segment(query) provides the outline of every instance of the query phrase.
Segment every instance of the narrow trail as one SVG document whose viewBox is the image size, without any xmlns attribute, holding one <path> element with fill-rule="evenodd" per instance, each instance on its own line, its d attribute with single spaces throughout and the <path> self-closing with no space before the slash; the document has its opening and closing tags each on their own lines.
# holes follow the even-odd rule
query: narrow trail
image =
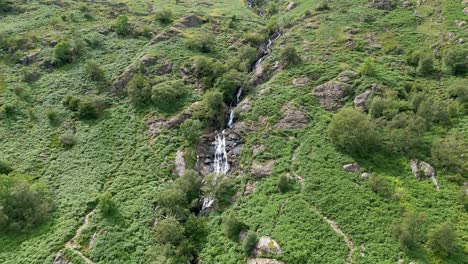
<svg viewBox="0 0 468 264">
<path fill-rule="evenodd" d="M 346 258 L 346 264 L 350 264 L 353 263 L 352 258 L 353 253 L 356 248 L 353 242 L 349 236 L 345 233 L 343 231 L 335 221 L 331 219 L 324 215 L 322 211 L 317 207 L 302 199 L 305 204 L 306 204 L 310 211 L 320 216 L 323 220 L 327 222 L 334 232 L 343 238 L 348 248 L 349 252 Z M 298 153 L 303 144 L 301 143 L 296 149 L 293 154 L 292 159 L 291 165 L 293 168 L 291 171 L 294 177 L 300 182 L 301 186 L 301 193 L 303 192 L 303 188 L 305 182 L 304 178 L 297 174 L 294 168 L 294 162 L 297 158 Z"/>
<path fill-rule="evenodd" d="M 65 248 L 67 248 L 71 250 L 77 254 L 88 264 L 94 264 L 94 262 L 92 261 L 87 257 L 80 251 L 78 250 L 79 246 L 78 242 L 77 242 L 83 230 L 89 225 L 91 216 L 93 215 L 94 211 L 93 209 L 91 212 L 90 212 L 85 216 L 83 224 L 77 229 L 74 237 L 67 242 L 65 244 Z"/>
</svg>

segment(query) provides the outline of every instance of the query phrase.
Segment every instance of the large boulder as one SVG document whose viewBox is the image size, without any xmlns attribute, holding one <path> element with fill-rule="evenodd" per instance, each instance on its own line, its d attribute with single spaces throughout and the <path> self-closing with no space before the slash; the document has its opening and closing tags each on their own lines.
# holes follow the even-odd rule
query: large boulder
<svg viewBox="0 0 468 264">
<path fill-rule="evenodd" d="M 275 124 L 275 128 L 281 130 L 286 130 L 302 128 L 306 127 L 309 122 L 309 118 L 306 114 L 295 107 L 290 105 L 286 106 L 284 106 L 281 111 L 283 112 L 283 114 L 280 120 Z"/>
<path fill-rule="evenodd" d="M 263 164 L 257 163 L 255 162 L 252 164 L 251 173 L 254 177 L 258 178 L 262 178 L 270 176 L 272 172 L 273 166 L 275 163 L 274 159 L 269 161 Z"/>
<path fill-rule="evenodd" d="M 347 94 L 348 90 L 350 89 L 350 85 L 346 83 L 338 81 L 333 80 L 326 83 L 316 87 L 313 91 L 313 95 L 318 98 L 319 98 L 320 102 L 320 106 L 326 110 L 331 112 L 335 112 L 344 105 L 344 102 L 342 101 Z"/>
<path fill-rule="evenodd" d="M 354 107 L 359 110 L 364 111 L 366 110 L 368 103 L 368 102 L 371 98 L 372 92 L 371 90 L 366 90 L 366 91 L 359 95 L 355 97 L 353 103 L 354 103 Z"/>
<path fill-rule="evenodd" d="M 351 70 L 345 70 L 338 75 L 336 79 L 341 82 L 346 83 L 351 83 L 360 76 L 359 75 L 359 74 Z"/>
<path fill-rule="evenodd" d="M 252 252 L 252 255 L 256 257 L 258 256 L 267 255 L 278 255 L 282 253 L 282 249 L 281 248 L 277 242 L 271 238 L 267 236 L 262 236 L 264 237 L 260 237 L 260 238 L 256 244 L 255 247 Z"/>
<path fill-rule="evenodd" d="M 428 179 L 427 178 L 431 179 L 437 191 L 441 190 L 436 179 L 436 172 L 434 168 L 429 164 L 423 161 L 418 160 L 416 159 L 412 159 L 414 160 L 410 160 L 410 166 L 413 174 L 416 178 L 418 180 Z"/>
<path fill-rule="evenodd" d="M 275 259 L 263 258 L 250 258 L 247 260 L 247 264 L 284 264 L 284 262 Z"/>
<path fill-rule="evenodd" d="M 60 250 L 57 254 L 54 260 L 53 264 L 72 264 L 71 262 L 66 259 L 64 255 L 62 250 Z"/>
<path fill-rule="evenodd" d="M 343 165 L 343 169 L 348 172 L 352 173 L 356 173 L 357 172 L 361 169 L 360 165 L 359 165 L 356 163 L 350 163 L 352 164 L 347 164 Z"/>
<path fill-rule="evenodd" d="M 297 7 L 297 3 L 294 2 L 290 2 L 287 7 L 286 10 L 289 11 Z"/>
<path fill-rule="evenodd" d="M 184 156 L 185 156 L 185 151 L 181 150 L 178 150 L 176 154 L 175 161 L 175 166 L 173 171 L 175 175 L 179 176 L 179 177 L 183 175 L 187 167 L 187 163 Z"/>
<path fill-rule="evenodd" d="M 384 10 L 393 10 L 396 6 L 396 0 L 369 0 L 369 5 L 370 7 L 379 9 Z"/>
</svg>

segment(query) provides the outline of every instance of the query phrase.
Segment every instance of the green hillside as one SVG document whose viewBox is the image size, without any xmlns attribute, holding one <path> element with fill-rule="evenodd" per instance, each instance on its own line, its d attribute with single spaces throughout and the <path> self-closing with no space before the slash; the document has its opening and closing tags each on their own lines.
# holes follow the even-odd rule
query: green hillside
<svg viewBox="0 0 468 264">
<path fill-rule="evenodd" d="M 324 263 L 468 263 L 468 112 L 468 1 L 458 0 L 115 0 L 0 0 L 0 264 L 36 263 L 205 263 L 289 264 Z"/>
</svg>

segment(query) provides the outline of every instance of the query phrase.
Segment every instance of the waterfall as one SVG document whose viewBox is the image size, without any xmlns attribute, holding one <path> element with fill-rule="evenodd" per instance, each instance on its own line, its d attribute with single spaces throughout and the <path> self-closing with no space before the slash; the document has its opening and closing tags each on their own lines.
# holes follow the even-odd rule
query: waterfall
<svg viewBox="0 0 468 264">
<path fill-rule="evenodd" d="M 226 175 L 228 172 L 230 168 L 228 161 L 226 149 L 225 130 L 221 131 L 223 132 L 217 134 L 215 138 L 215 148 L 214 163 L 213 168 L 214 166 L 214 173 L 217 175 Z"/>
</svg>

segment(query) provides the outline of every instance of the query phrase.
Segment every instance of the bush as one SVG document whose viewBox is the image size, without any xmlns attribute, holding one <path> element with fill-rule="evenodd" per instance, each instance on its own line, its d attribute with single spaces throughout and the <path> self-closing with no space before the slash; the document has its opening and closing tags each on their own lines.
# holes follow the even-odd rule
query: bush
<svg viewBox="0 0 468 264">
<path fill-rule="evenodd" d="M 60 118 L 57 112 L 51 109 L 50 109 L 46 111 L 46 116 L 48 120 L 51 125 L 57 125 L 59 123 L 60 119 Z"/>
<path fill-rule="evenodd" d="M 466 140 L 465 136 L 461 133 L 452 133 L 445 137 L 445 138 L 434 141 L 431 152 L 432 158 L 437 166 L 443 167 L 449 171 L 455 172 L 466 176 L 468 166 L 465 155 L 467 147 Z"/>
<path fill-rule="evenodd" d="M 250 255 L 257 242 L 257 234 L 254 232 L 249 230 L 243 242 L 242 247 L 246 255 Z"/>
<path fill-rule="evenodd" d="M 403 249 L 407 250 L 416 248 L 419 244 L 425 240 L 425 234 L 423 228 L 422 230 L 422 225 L 425 220 L 425 215 L 419 213 L 411 212 L 406 212 L 401 220 L 395 222 L 392 227 L 394 235 L 398 238 Z"/>
<path fill-rule="evenodd" d="M 53 64 L 58 65 L 60 65 L 72 62 L 73 58 L 73 52 L 72 47 L 69 43 L 65 41 L 61 41 L 54 47 L 53 52 L 53 56 L 52 60 Z"/>
<path fill-rule="evenodd" d="M 188 214 L 187 206 L 188 207 L 187 197 L 183 190 L 169 187 L 159 192 L 157 196 L 157 203 L 160 208 L 159 211 L 164 215 L 170 215 L 174 216 L 178 219 L 185 219 Z"/>
<path fill-rule="evenodd" d="M 428 242 L 429 246 L 435 254 L 443 258 L 444 258 L 453 254 L 457 251 L 458 247 L 457 240 L 457 236 L 453 228 L 451 223 L 445 222 L 438 226 L 430 235 Z"/>
<path fill-rule="evenodd" d="M 377 73 L 375 67 L 375 59 L 373 58 L 366 58 L 363 63 L 359 66 L 357 70 L 361 75 L 366 76 L 375 76 Z"/>
<path fill-rule="evenodd" d="M 465 48 L 453 48 L 449 50 L 448 50 L 445 56 L 444 61 L 445 65 L 448 67 L 452 74 L 457 75 L 463 75 L 467 73 L 468 71 L 468 50 Z"/>
<path fill-rule="evenodd" d="M 44 184 L 34 183 L 31 178 L 23 175 L 13 175 L 0 175 L 0 231 L 11 231 L 15 232 L 22 231 L 26 231 L 37 226 L 45 221 L 52 210 L 52 204 L 48 197 L 48 190 Z"/>
<path fill-rule="evenodd" d="M 444 124 L 448 124 L 450 121 L 449 105 L 446 101 L 438 100 L 432 98 L 428 98 L 422 101 L 417 109 L 417 114 L 425 119 L 429 124 L 433 122 Z"/>
<path fill-rule="evenodd" d="M 326 0 L 322 0 L 322 1 L 318 3 L 315 9 L 317 11 L 325 11 L 330 9 L 327 1 Z"/>
<path fill-rule="evenodd" d="M 108 192 L 104 192 L 99 198 L 98 208 L 100 209 L 102 213 L 106 216 L 112 215 L 116 210 L 116 205 L 113 200 L 112 198 L 112 194 Z"/>
<path fill-rule="evenodd" d="M 255 48 L 248 46 L 244 46 L 239 49 L 239 55 L 238 55 L 240 62 L 239 66 L 239 70 L 245 71 L 246 72 L 251 68 L 252 64 L 256 61 L 257 57 L 257 51 Z"/>
<path fill-rule="evenodd" d="M 127 92 L 131 103 L 136 106 L 140 106 L 145 105 L 149 103 L 151 99 L 151 88 L 148 82 L 141 73 L 137 73 L 130 81 L 127 86 Z"/>
<path fill-rule="evenodd" d="M 192 50 L 197 50 L 203 53 L 208 53 L 214 50 L 216 43 L 214 36 L 210 34 L 198 34 L 196 35 L 191 37 L 187 39 L 185 43 L 187 47 L 188 48 Z"/>
<path fill-rule="evenodd" d="M 12 167 L 7 163 L 3 161 L 0 161 L 0 174 L 4 174 L 6 175 L 13 171 Z"/>
<path fill-rule="evenodd" d="M 460 79 L 462 80 L 458 80 L 453 84 L 449 87 L 449 93 L 451 97 L 455 98 L 462 103 L 464 103 L 468 102 L 468 80 L 466 79 Z"/>
<path fill-rule="evenodd" d="M 72 131 L 67 131 L 67 132 L 63 134 L 60 138 L 60 144 L 65 148 L 70 148 L 75 145 L 76 141 Z"/>
<path fill-rule="evenodd" d="M 400 113 L 395 116 L 387 125 L 386 130 L 386 135 L 389 140 L 388 144 L 394 151 L 398 152 L 407 153 L 422 144 L 422 137 L 427 128 L 426 121 L 421 117 L 414 114 Z"/>
<path fill-rule="evenodd" d="M 246 42 L 252 46 L 255 47 L 257 47 L 261 45 L 265 42 L 265 38 L 262 34 L 255 32 L 250 32 L 252 33 L 247 33 L 244 38 L 245 42 Z"/>
<path fill-rule="evenodd" d="M 419 63 L 422 56 L 422 52 L 418 50 L 414 50 L 416 51 L 413 51 L 408 54 L 407 53 L 406 61 L 408 65 L 412 66 L 417 67 Z"/>
<path fill-rule="evenodd" d="M 164 24 L 168 24 L 168 23 L 172 22 L 173 18 L 173 15 L 172 10 L 165 8 L 163 10 L 156 12 L 155 19 L 160 22 Z"/>
<path fill-rule="evenodd" d="M 369 180 L 368 183 L 372 191 L 385 198 L 391 198 L 393 195 L 393 189 L 391 183 L 389 182 L 385 179 L 381 177 L 376 176 L 372 176 Z"/>
<path fill-rule="evenodd" d="M 378 135 L 376 133 L 375 126 L 367 116 L 360 111 L 348 108 L 341 109 L 341 111 L 334 115 L 328 129 L 328 134 L 332 142 L 338 147 L 351 154 L 354 154 L 360 156 L 365 156 L 372 150 L 377 142 Z"/>
<path fill-rule="evenodd" d="M 203 103 L 207 106 L 208 110 L 207 114 L 212 116 L 221 113 L 224 107 L 224 105 L 223 101 L 224 101 L 222 92 L 217 91 L 209 91 L 205 93 Z"/>
<path fill-rule="evenodd" d="M 187 90 L 182 81 L 178 80 L 168 81 L 156 85 L 152 87 L 152 93 L 151 98 L 152 100 L 158 108 L 164 111 L 169 111 L 174 110 L 175 105 L 177 105 L 178 101 L 182 98 L 187 94 Z"/>
<path fill-rule="evenodd" d="M 228 215 L 227 215 L 224 220 L 225 229 L 225 233 L 228 238 L 234 241 L 236 241 L 238 240 L 238 236 L 243 227 L 243 224 L 237 220 L 237 219 L 232 213 Z"/>
<path fill-rule="evenodd" d="M 155 238 L 158 243 L 166 244 L 170 244 L 176 246 L 183 242 L 185 237 L 184 234 L 185 228 L 173 217 L 167 217 L 167 218 L 160 220 L 155 229 Z"/>
<path fill-rule="evenodd" d="M 378 118 L 383 117 L 388 120 L 392 119 L 399 113 L 400 109 L 400 103 L 398 99 L 397 95 L 394 91 L 388 90 L 384 96 L 377 96 L 372 99 L 369 109 L 369 114 L 374 118 Z"/>
<path fill-rule="evenodd" d="M 277 186 L 278 190 L 280 193 L 284 193 L 288 191 L 289 187 L 289 178 L 285 175 L 281 175 L 278 179 Z"/>
<path fill-rule="evenodd" d="M 434 73 L 435 70 L 433 64 L 433 60 L 432 56 L 428 55 L 426 55 L 421 57 L 418 63 L 418 65 L 416 69 L 417 73 L 422 76 L 427 76 L 433 73 Z"/>
<path fill-rule="evenodd" d="M 192 144 L 196 143 L 203 132 L 203 125 L 199 120 L 195 119 L 188 119 L 182 123 L 179 130 L 181 132 L 182 136 L 188 144 Z"/>
<path fill-rule="evenodd" d="M 88 99 L 84 99 L 86 100 L 80 100 L 78 104 L 78 115 L 80 119 L 94 119 L 98 118 L 99 114 L 99 112 L 97 106 L 96 101 Z"/>
<path fill-rule="evenodd" d="M 237 90 L 241 87 L 243 86 L 247 79 L 246 75 L 236 70 L 232 69 L 228 72 L 224 73 L 222 77 L 217 78 L 215 85 L 216 86 L 214 87 L 223 92 L 223 96 L 226 103 L 228 103 L 232 101 L 233 100 Z"/>
<path fill-rule="evenodd" d="M 100 67 L 98 63 L 97 63 L 93 60 L 89 61 L 85 64 L 85 69 L 86 75 L 94 81 L 98 81 L 96 82 L 103 81 L 105 78 L 104 72 Z"/>
<path fill-rule="evenodd" d="M 115 24 L 114 25 L 114 29 L 118 35 L 125 36 L 127 36 L 130 32 L 130 25 L 128 21 L 128 17 L 124 16 L 119 16 Z"/>
<path fill-rule="evenodd" d="M 281 55 L 280 56 L 282 57 L 286 64 L 286 66 L 290 66 L 299 64 L 301 61 L 300 57 L 298 56 L 296 48 L 290 44 L 289 44 L 281 51 Z"/>
<path fill-rule="evenodd" d="M 185 194 L 187 204 L 197 206 L 197 202 L 200 196 L 201 186 L 202 188 L 202 183 L 201 178 L 196 171 L 189 169 L 185 170 L 183 175 L 175 180 L 175 187 L 180 190 Z"/>
</svg>

